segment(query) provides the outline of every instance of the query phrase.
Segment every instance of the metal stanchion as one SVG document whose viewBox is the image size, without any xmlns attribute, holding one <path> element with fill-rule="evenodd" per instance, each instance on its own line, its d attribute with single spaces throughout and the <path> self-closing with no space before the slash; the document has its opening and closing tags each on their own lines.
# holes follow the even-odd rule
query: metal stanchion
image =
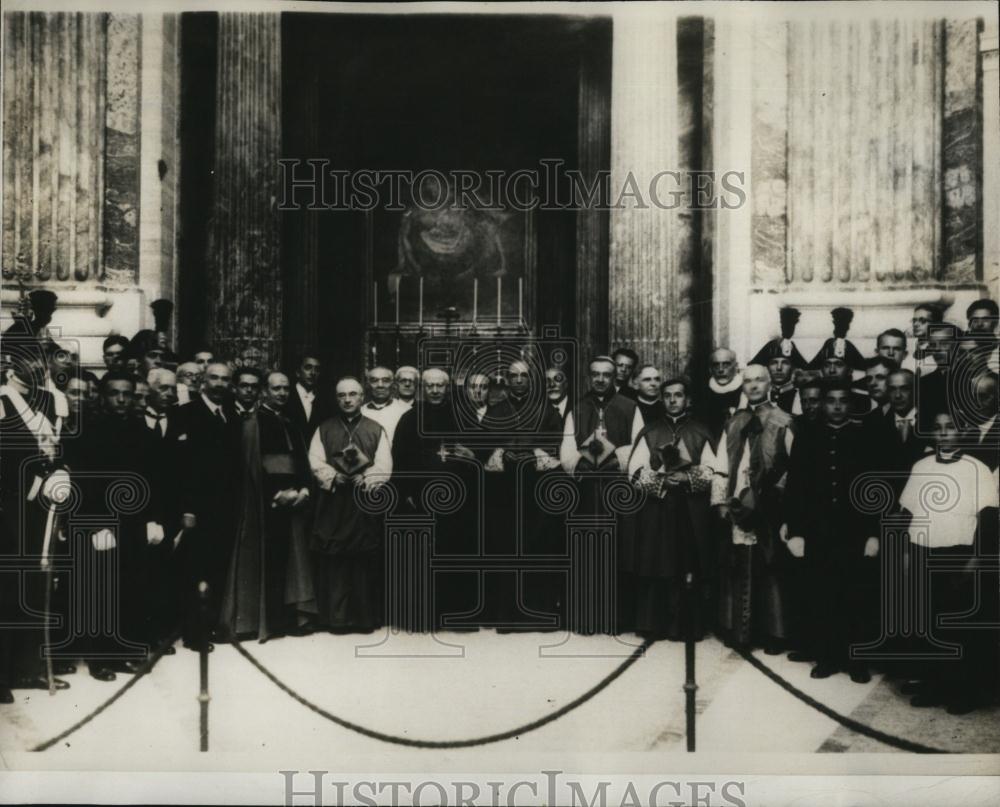
<svg viewBox="0 0 1000 807">
<path fill-rule="evenodd" d="M 687 752 L 695 752 L 695 694 L 698 689 L 695 678 L 695 635 L 696 603 L 694 593 L 694 577 L 692 572 L 688 571 L 685 576 L 684 602 L 685 622 L 685 663 L 686 677 L 684 687 L 686 698 L 685 710 L 686 714 L 686 726 Z"/>
<path fill-rule="evenodd" d="M 200 752 L 208 752 L 208 722 L 210 697 L 208 690 L 208 650 L 211 631 L 208 623 L 209 607 L 209 588 L 207 582 L 201 581 L 198 585 L 200 615 L 201 619 L 201 633 L 199 648 L 200 676 L 200 690 L 198 698 L 200 710 Z"/>
</svg>

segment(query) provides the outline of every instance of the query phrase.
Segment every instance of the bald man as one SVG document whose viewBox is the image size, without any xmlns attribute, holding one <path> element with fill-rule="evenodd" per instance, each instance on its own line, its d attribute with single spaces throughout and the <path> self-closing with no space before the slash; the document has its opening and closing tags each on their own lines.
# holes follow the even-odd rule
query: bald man
<svg viewBox="0 0 1000 807">
<path fill-rule="evenodd" d="M 708 427 L 716 444 L 721 435 L 724 425 L 731 415 L 743 405 L 743 380 L 736 354 L 728 348 L 722 347 L 715 350 L 710 357 L 710 377 L 698 396 L 697 408 L 701 419 Z"/>
<path fill-rule="evenodd" d="M 770 401 L 770 374 L 764 365 L 752 364 L 743 371 L 743 391 L 748 403 L 747 408 L 738 410 L 725 424 L 717 449 L 711 502 L 730 526 L 729 540 L 724 543 L 724 567 L 721 573 L 720 627 L 727 642 L 744 647 L 763 646 L 769 655 L 782 652 L 790 638 L 783 606 L 783 584 L 789 573 L 791 553 L 783 545 L 787 538 L 782 499 L 785 477 L 794 437 L 792 416 Z"/>
<path fill-rule="evenodd" d="M 392 447 L 394 471 L 400 475 L 393 481 L 403 502 L 403 510 L 418 515 L 433 515 L 435 519 L 434 553 L 475 556 L 481 552 L 479 525 L 481 461 L 471 449 L 461 441 L 466 438 L 456 417 L 451 392 L 451 380 L 447 372 L 439 368 L 429 368 L 422 373 L 420 395 L 411 409 L 400 418 Z M 457 572 L 435 576 L 434 602 L 421 604 L 432 614 L 432 622 L 420 621 L 419 614 L 404 615 L 402 627 L 412 631 L 473 629 L 468 620 L 457 622 L 459 613 L 471 613 L 477 610 L 479 586 L 476 573 Z M 423 499 L 424 489 L 436 479 L 446 479 L 460 487 L 465 503 L 450 515 L 435 513 Z"/>
<path fill-rule="evenodd" d="M 398 422 L 401 417 L 409 408 L 405 403 L 393 397 L 394 375 L 388 367 L 378 366 L 370 369 L 366 374 L 366 383 L 368 400 L 362 407 L 362 414 L 367 417 L 379 423 L 385 430 L 391 447 Z"/>
<path fill-rule="evenodd" d="M 371 489 L 388 481 L 393 465 L 389 441 L 384 428 L 377 421 L 362 415 L 363 387 L 357 379 L 344 376 L 335 387 L 337 413 L 320 424 L 309 445 L 309 461 L 318 489 L 311 545 L 316 558 L 316 594 L 319 625 L 335 633 L 370 632 L 382 625 L 382 535 L 380 518 L 360 510 L 355 500 L 355 486 Z"/>
</svg>

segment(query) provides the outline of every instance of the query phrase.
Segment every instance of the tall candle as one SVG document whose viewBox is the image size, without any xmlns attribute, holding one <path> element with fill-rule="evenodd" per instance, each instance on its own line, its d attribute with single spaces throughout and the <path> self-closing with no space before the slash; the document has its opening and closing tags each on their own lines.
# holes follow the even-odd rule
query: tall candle
<svg viewBox="0 0 1000 807">
<path fill-rule="evenodd" d="M 376 281 L 373 285 L 373 294 L 374 320 L 373 325 L 377 328 L 378 322 L 378 284 Z"/>
<path fill-rule="evenodd" d="M 523 283 L 522 278 L 518 277 L 518 313 L 519 325 L 523 320 Z"/>
<path fill-rule="evenodd" d="M 418 304 L 419 308 L 418 313 L 418 325 L 422 328 L 423 320 L 423 279 L 422 275 L 419 279 L 419 295 Z"/>
<path fill-rule="evenodd" d="M 477 322 L 478 308 L 478 279 L 474 278 L 474 297 L 473 304 L 474 302 L 473 321 L 474 326 Z"/>
<path fill-rule="evenodd" d="M 400 308 L 401 286 L 401 275 L 397 280 L 396 289 L 395 312 L 395 324 L 398 328 L 400 324 Z"/>
<path fill-rule="evenodd" d="M 496 320 L 497 327 L 499 327 L 501 323 L 501 310 L 502 288 L 502 279 L 499 275 L 497 278 L 497 297 Z"/>
</svg>

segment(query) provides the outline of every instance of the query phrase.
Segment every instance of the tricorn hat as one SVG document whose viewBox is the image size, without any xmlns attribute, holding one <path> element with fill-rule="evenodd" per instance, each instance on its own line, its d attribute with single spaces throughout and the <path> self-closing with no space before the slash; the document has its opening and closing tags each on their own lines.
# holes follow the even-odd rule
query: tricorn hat
<svg viewBox="0 0 1000 807">
<path fill-rule="evenodd" d="M 752 359 L 750 363 L 766 365 L 771 359 L 782 357 L 787 358 L 795 369 L 804 369 L 807 365 L 806 361 L 792 340 L 796 327 L 801 315 L 798 309 L 788 306 L 784 306 L 779 311 L 781 330 L 781 337 L 772 339 L 765 344 Z"/>
<path fill-rule="evenodd" d="M 850 308 L 838 307 L 831 311 L 834 326 L 832 338 L 827 339 L 809 364 L 809 369 L 821 369 L 824 362 L 829 358 L 840 358 L 853 370 L 865 370 L 865 361 L 863 356 L 853 343 L 846 339 L 854 314 Z"/>
</svg>

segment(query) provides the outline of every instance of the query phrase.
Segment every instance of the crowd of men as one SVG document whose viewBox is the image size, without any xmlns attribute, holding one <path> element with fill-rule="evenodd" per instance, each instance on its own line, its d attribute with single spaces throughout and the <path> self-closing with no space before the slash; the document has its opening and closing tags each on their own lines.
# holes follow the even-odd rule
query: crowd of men
<svg viewBox="0 0 1000 807">
<path fill-rule="evenodd" d="M 529 358 L 452 377 L 444 367 L 374 367 L 327 385 L 320 356 L 305 354 L 291 373 L 265 368 L 259 350 L 224 358 L 207 349 L 175 357 L 164 328 L 105 339 L 103 377 L 82 371 L 45 332 L 56 300 L 36 291 L 32 308 L 5 333 L 1 475 L 3 554 L 34 560 L 3 584 L 0 701 L 12 702 L 11 688 L 65 688 L 79 658 L 100 681 L 135 671 L 147 648 L 163 645 L 180 632 L 185 646 L 202 651 L 218 641 L 320 632 L 367 633 L 388 625 L 400 630 L 632 632 L 658 639 L 698 639 L 712 632 L 728 644 L 811 663 L 815 679 L 846 672 L 854 682 L 868 682 L 872 666 L 898 678 L 914 704 L 964 713 L 995 699 L 998 661 L 998 624 L 997 499 L 1000 429 L 997 414 L 997 303 L 986 298 L 968 306 L 965 328 L 945 320 L 940 306 L 920 305 L 908 329 L 887 328 L 867 355 L 846 337 L 853 314 L 846 307 L 833 310 L 834 334 L 808 362 L 793 340 L 798 311 L 781 309 L 781 333 L 742 366 L 734 350 L 714 350 L 708 378 L 665 377 L 626 347 L 593 358 L 577 399 L 571 401 L 569 368 Z M 612 523 L 610 545 L 596 548 L 614 585 L 570 594 L 563 558 L 571 556 L 567 509 L 549 495 L 558 483 L 574 485 L 573 511 Z M 445 561 L 424 589 L 424 570 L 398 563 L 431 522 L 430 554 Z M 898 588 L 907 590 L 925 633 L 895 629 L 886 616 L 898 605 Z M 614 488 L 625 484 L 633 499 L 616 510 Z M 46 667 L 42 644 L 60 649 Z M 43 628 L 37 614 L 52 616 L 58 628 Z"/>
</svg>

